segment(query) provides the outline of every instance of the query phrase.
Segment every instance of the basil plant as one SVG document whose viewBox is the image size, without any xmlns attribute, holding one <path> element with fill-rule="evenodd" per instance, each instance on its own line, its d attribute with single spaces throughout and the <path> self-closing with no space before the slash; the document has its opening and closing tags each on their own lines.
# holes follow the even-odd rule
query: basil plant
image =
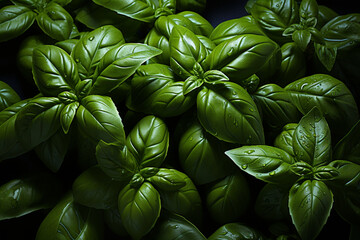
<svg viewBox="0 0 360 240">
<path fill-rule="evenodd" d="M 341 186 L 347 188 L 352 189 L 352 182 L 357 180 L 354 174 L 357 170 L 354 169 L 353 174 L 343 170 L 354 163 L 341 160 L 334 160 L 331 142 L 331 136 L 330 129 L 325 118 L 317 107 L 313 107 L 306 115 L 302 117 L 298 124 L 286 127 L 287 134 L 280 136 L 275 143 L 275 146 L 259 145 L 254 145 L 244 146 L 227 151 L 226 154 L 237 166 L 245 172 L 261 180 L 269 183 L 282 185 L 288 189 L 288 206 L 290 215 L 293 223 L 302 239 L 315 239 L 322 229 L 327 221 L 334 203 L 334 194 L 338 194 L 334 186 Z M 354 164 L 358 170 L 358 165 Z"/>
</svg>

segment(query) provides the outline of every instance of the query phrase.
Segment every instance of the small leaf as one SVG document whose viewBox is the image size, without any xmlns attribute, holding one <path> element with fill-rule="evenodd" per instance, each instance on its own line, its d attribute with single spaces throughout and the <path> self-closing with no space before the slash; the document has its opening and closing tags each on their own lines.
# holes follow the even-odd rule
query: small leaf
<svg viewBox="0 0 360 240">
<path fill-rule="evenodd" d="M 158 172 L 154 175 L 148 178 L 147 180 L 153 184 L 155 188 L 159 188 L 159 190 L 166 191 L 176 191 L 186 185 L 186 183 L 182 176 L 178 174 L 178 171 L 174 169 L 170 169 L 160 168 Z"/>
<path fill-rule="evenodd" d="M 189 76 L 185 81 L 183 87 L 183 94 L 186 95 L 191 93 L 198 89 L 203 85 L 204 81 L 195 76 Z"/>
<path fill-rule="evenodd" d="M 302 162 L 297 162 L 291 165 L 291 170 L 296 174 L 300 176 L 304 176 L 311 175 L 313 174 L 313 170 L 312 166 L 305 162 L 301 161 Z"/>
<path fill-rule="evenodd" d="M 323 166 L 316 168 L 314 172 L 315 173 L 314 175 L 316 180 L 324 181 L 325 180 L 330 180 L 338 176 L 339 175 L 339 171 L 335 168 L 331 166 Z"/>
<path fill-rule="evenodd" d="M 203 77 L 205 82 L 211 84 L 215 84 L 219 82 L 225 81 L 229 81 L 230 79 L 222 72 L 218 70 L 209 70 L 205 72 Z"/>
<path fill-rule="evenodd" d="M 331 71 L 336 60 L 337 54 L 337 48 L 331 48 L 321 44 L 315 43 L 314 45 L 315 47 L 315 51 L 317 56 L 320 61 L 329 72 Z"/>
<path fill-rule="evenodd" d="M 1 111 L 13 104 L 14 104 L 20 101 L 21 100 L 18 94 L 6 83 L 2 81 L 0 81 L 0 111 Z"/>
<path fill-rule="evenodd" d="M 311 38 L 311 34 L 308 30 L 304 29 L 306 30 L 297 30 L 292 34 L 292 38 L 295 43 L 299 46 L 302 51 L 305 51 L 307 47 L 310 42 Z"/>
<path fill-rule="evenodd" d="M 60 123 L 65 134 L 67 134 L 70 128 L 72 122 L 76 115 L 76 112 L 79 106 L 79 102 L 74 102 L 69 104 L 64 107 L 60 114 Z"/>
</svg>

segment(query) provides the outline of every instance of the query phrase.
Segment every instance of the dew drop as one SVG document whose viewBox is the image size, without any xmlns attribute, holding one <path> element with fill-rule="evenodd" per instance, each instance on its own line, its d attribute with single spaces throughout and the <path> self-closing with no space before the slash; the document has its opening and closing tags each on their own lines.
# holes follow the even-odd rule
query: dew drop
<svg viewBox="0 0 360 240">
<path fill-rule="evenodd" d="M 234 91 L 231 93 L 234 95 L 236 95 L 236 92 Z"/>
<path fill-rule="evenodd" d="M 189 141 L 193 141 L 193 137 L 190 137 Z"/>
<path fill-rule="evenodd" d="M 94 36 L 90 36 L 92 37 L 89 37 L 89 41 L 90 41 L 94 40 Z"/>
<path fill-rule="evenodd" d="M 75 62 L 79 63 L 81 61 L 79 59 L 75 59 Z"/>
<path fill-rule="evenodd" d="M 247 164 L 244 164 L 240 167 L 244 170 L 247 169 L 248 165 L 247 167 Z"/>
<path fill-rule="evenodd" d="M 273 171 L 269 173 L 270 176 L 274 176 L 275 175 L 275 171 Z"/>
<path fill-rule="evenodd" d="M 250 108 L 248 109 L 252 112 L 256 111 L 252 108 Z"/>
<path fill-rule="evenodd" d="M 232 46 L 227 54 L 229 56 L 231 56 L 234 51 L 234 48 Z"/>
<path fill-rule="evenodd" d="M 247 150 L 249 151 L 244 151 L 246 152 L 244 153 L 251 154 L 255 152 L 255 150 Z"/>
</svg>

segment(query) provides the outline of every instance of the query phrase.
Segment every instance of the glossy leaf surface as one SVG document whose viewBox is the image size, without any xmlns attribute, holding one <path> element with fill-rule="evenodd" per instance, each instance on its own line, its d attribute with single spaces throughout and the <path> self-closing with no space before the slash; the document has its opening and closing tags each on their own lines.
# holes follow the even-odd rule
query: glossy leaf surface
<svg viewBox="0 0 360 240">
<path fill-rule="evenodd" d="M 160 168 L 158 172 L 154 175 L 148 178 L 147 180 L 152 183 L 154 187 L 164 191 L 176 191 L 186 185 L 186 182 L 182 179 L 182 175 L 177 173 L 180 172 L 174 169 L 172 169 Z"/>
<path fill-rule="evenodd" d="M 360 133 L 360 121 L 358 121 L 351 129 L 335 146 L 333 159 L 341 159 L 350 161 L 359 164 L 360 162 L 360 144 L 359 137 L 358 137 Z"/>
<path fill-rule="evenodd" d="M 240 223 L 228 223 L 218 228 L 208 239 L 209 240 L 228 240 L 232 239 L 257 240 L 264 240 L 264 238 L 260 232 L 252 228 Z"/>
<path fill-rule="evenodd" d="M 6 83 L 2 81 L 0 81 L 0 111 L 1 111 L 13 104 L 14 104 L 20 101 L 21 100 L 18 94 Z"/>
<path fill-rule="evenodd" d="M 294 156 L 293 144 L 293 140 L 294 132 L 298 124 L 294 123 L 291 123 L 284 126 L 282 132 L 276 137 L 273 145 L 276 147 L 286 151 L 287 152 L 291 155 Z"/>
</svg>

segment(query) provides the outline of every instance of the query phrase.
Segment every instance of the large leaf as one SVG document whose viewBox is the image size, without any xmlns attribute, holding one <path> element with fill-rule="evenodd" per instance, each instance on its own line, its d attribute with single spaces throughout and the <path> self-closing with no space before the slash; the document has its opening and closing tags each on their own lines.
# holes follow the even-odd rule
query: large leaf
<svg viewBox="0 0 360 240">
<path fill-rule="evenodd" d="M 77 121 L 79 125 L 87 135 L 96 141 L 102 140 L 109 143 L 114 142 L 118 142 L 121 144 L 125 144 L 125 134 L 121 118 L 113 101 L 108 97 L 97 95 L 90 95 L 82 99 L 76 115 Z"/>
<path fill-rule="evenodd" d="M 328 218 L 333 204 L 333 195 L 329 188 L 321 181 L 311 180 L 307 180 L 301 183 L 296 183 L 291 189 L 289 195 L 289 207 L 290 213 L 293 223 L 302 239 L 307 239 L 311 240 L 316 238 L 316 236 L 320 233 Z"/>
<path fill-rule="evenodd" d="M 228 176 L 221 180 L 210 184 L 210 188 L 209 188 L 207 193 L 206 200 L 207 209 L 212 219 L 218 223 L 223 224 L 230 222 L 234 222 L 238 219 L 245 214 L 250 205 L 250 189 L 247 182 L 245 177 L 240 173 Z"/>
<path fill-rule="evenodd" d="M 0 161 L 6 159 L 12 158 L 20 155 L 31 149 L 24 147 L 19 138 L 16 132 L 15 123 L 16 117 L 19 111 L 26 105 L 29 100 L 25 100 L 18 102 L 5 109 L 0 112 Z"/>
<path fill-rule="evenodd" d="M 98 240 L 102 239 L 102 231 L 101 216 L 98 211 L 84 207 L 74 202 L 73 195 L 69 193 L 61 199 L 58 203 L 48 214 L 42 222 L 36 234 L 36 240 L 53 240 L 57 239 L 72 240 Z"/>
<path fill-rule="evenodd" d="M 51 96 L 55 97 L 63 91 L 67 91 L 74 90 L 76 85 L 79 81 L 78 73 L 77 68 L 75 63 L 68 53 L 58 47 L 50 45 L 43 45 L 34 49 L 33 54 L 33 74 L 35 82 L 41 93 L 45 96 Z"/>
<path fill-rule="evenodd" d="M 261 110 L 264 123 L 269 125 L 272 128 L 277 130 L 281 128 L 288 123 L 298 122 L 300 114 L 295 105 L 292 104 L 289 93 L 279 86 L 275 84 L 266 84 L 257 89 L 257 90 L 253 95 L 255 101 L 258 105 Z"/>
<path fill-rule="evenodd" d="M 331 145 L 331 139 L 330 130 L 328 125 L 325 119 L 322 115 L 318 108 L 314 107 L 311 111 L 306 114 L 300 121 L 298 125 L 295 130 L 293 140 L 293 148 L 295 157 L 298 161 L 302 161 L 306 162 L 312 166 L 316 166 L 323 165 L 330 162 L 332 158 L 331 157 L 332 152 Z"/>
<path fill-rule="evenodd" d="M 35 19 L 36 15 L 32 10 L 24 6 L 14 5 L 10 5 L 0 9 L 0 42 L 4 42 L 19 36 L 27 30 L 33 23 Z"/>
<path fill-rule="evenodd" d="M 110 25 L 106 25 L 96 29 L 88 33 L 80 39 L 73 49 L 72 56 L 76 63 L 77 64 L 80 77 L 82 80 L 92 78 L 96 68 L 100 61 L 109 50 L 114 47 L 123 44 L 125 41 L 122 34 L 120 30 Z"/>
<path fill-rule="evenodd" d="M 169 133 L 166 125 L 161 119 L 154 116 L 148 116 L 141 119 L 135 126 L 128 135 L 126 145 L 128 149 L 138 162 L 140 169 L 146 167 L 159 167 L 165 159 L 168 151 L 169 143 Z"/>
<path fill-rule="evenodd" d="M 182 187 L 186 185 L 186 183 L 181 174 L 177 174 L 180 172 L 178 170 L 172 169 L 160 168 L 155 175 L 152 176 L 146 179 L 154 185 L 154 187 L 164 191 L 176 191 Z"/>
<path fill-rule="evenodd" d="M 95 3 L 106 8 L 114 11 L 121 15 L 124 15 L 134 19 L 146 22 L 153 22 L 155 19 L 155 7 L 151 1 L 141 0 L 124 0 L 120 1 L 114 0 L 93 0 Z"/>
<path fill-rule="evenodd" d="M 217 84 L 211 88 L 203 88 L 199 93 L 197 97 L 197 112 L 198 118 L 202 126 L 210 133 L 221 140 L 232 143 L 247 144 L 264 144 L 264 134 L 261 119 L 255 103 L 245 89 L 235 83 L 229 82 L 224 82 L 221 84 Z"/>
<path fill-rule="evenodd" d="M 157 223 L 154 228 L 147 237 L 147 239 L 152 240 L 172 240 L 181 239 L 202 240 L 206 240 L 206 238 L 199 230 L 199 229 L 188 220 L 182 216 L 177 214 L 172 213 L 168 211 L 163 211 Z"/>
<path fill-rule="evenodd" d="M 169 39 L 170 45 L 170 65 L 176 74 L 180 76 L 184 80 L 188 77 L 193 75 L 198 76 L 199 74 L 195 69 L 196 63 L 200 63 L 206 58 L 207 54 L 206 48 L 193 32 L 184 27 L 180 26 L 176 26 L 172 31 Z"/>
<path fill-rule="evenodd" d="M 13 104 L 14 104 L 20 101 L 21 100 L 18 94 L 6 83 L 2 81 L 0 81 L 0 111 L 1 111 Z"/>
<path fill-rule="evenodd" d="M 202 220 L 202 204 L 200 196 L 198 191 L 196 187 L 190 178 L 185 174 L 178 171 L 178 173 L 186 183 L 186 185 L 176 191 L 165 191 L 159 190 L 161 197 L 162 207 L 172 212 L 180 215 L 184 217 L 196 225 L 201 224 Z"/>
<path fill-rule="evenodd" d="M 158 191 L 148 182 L 144 182 L 139 188 L 131 188 L 129 184 L 125 186 L 119 194 L 118 203 L 119 210 L 124 227 L 133 239 L 140 239 L 150 231 L 154 226 L 160 214 L 161 206 L 160 195 Z"/>
<path fill-rule="evenodd" d="M 60 127 L 60 123 L 59 119 L 60 113 L 64 106 L 58 98 L 52 97 L 40 97 L 32 100 L 25 106 L 21 109 L 17 115 L 15 123 L 15 128 L 18 136 L 22 136 L 20 138 L 21 143 L 28 149 L 30 149 L 36 146 L 45 141 L 55 134 Z"/>
<path fill-rule="evenodd" d="M 253 5 L 251 9 L 251 14 L 255 19 L 264 32 L 271 38 L 279 42 L 283 42 L 287 40 L 283 36 L 283 31 L 293 23 L 298 23 L 299 17 L 299 8 L 295 0 L 274 0 L 270 1 L 266 0 L 257 0 Z"/>
<path fill-rule="evenodd" d="M 181 16 L 182 16 L 186 18 L 192 22 L 196 31 L 196 34 L 201 35 L 207 37 L 209 37 L 213 30 L 214 29 L 210 22 L 203 17 L 199 14 L 190 9 L 189 10 L 191 11 L 184 11 L 180 12 L 176 15 Z M 190 0 L 186 0 L 188 1 Z"/>
<path fill-rule="evenodd" d="M 239 35 L 247 34 L 264 35 L 263 31 L 259 28 L 254 19 L 251 15 L 247 15 L 240 18 L 233 19 L 221 22 L 220 24 L 215 27 L 211 34 L 209 38 L 217 45 L 218 45 L 223 42 L 231 39 Z"/>
<path fill-rule="evenodd" d="M 228 223 L 220 227 L 210 236 L 209 236 L 208 240 L 227 240 L 231 239 L 248 240 L 263 240 L 265 239 L 259 231 L 240 223 L 236 222 L 237 223 Z"/>
<path fill-rule="evenodd" d="M 197 122 L 195 122 L 184 130 L 180 139 L 178 150 L 180 163 L 186 174 L 198 185 L 205 184 L 226 176 L 233 170 L 233 164 L 229 160 L 224 153 L 228 148 L 228 144 L 220 141 L 206 132 L 204 128 Z"/>
<path fill-rule="evenodd" d="M 121 181 L 129 181 L 134 174 L 138 171 L 138 166 L 136 161 L 133 156 L 126 147 L 117 143 L 107 143 L 102 140 L 100 140 L 96 147 L 96 155 L 97 161 L 100 167 L 107 175 L 113 179 Z"/>
<path fill-rule="evenodd" d="M 349 161 L 343 160 L 336 160 L 332 162 L 328 165 L 333 167 L 337 170 L 339 174 L 331 180 L 331 184 L 333 184 L 340 189 L 346 192 L 351 191 L 355 193 L 358 193 L 360 189 L 360 165 Z"/>
<path fill-rule="evenodd" d="M 344 136 L 356 122 L 359 118 L 358 108 L 354 99 L 350 91 L 343 82 L 327 74 L 315 74 L 300 79 L 291 83 L 284 88 L 290 92 L 291 100 L 297 107 L 302 114 L 304 115 L 310 111 L 314 106 L 318 107 L 329 124 L 333 138 L 335 142 Z"/>
<path fill-rule="evenodd" d="M 266 36 L 250 34 L 246 34 L 234 37 L 227 41 L 222 42 L 217 46 L 214 49 L 209 55 L 204 62 L 204 68 L 219 70 L 226 74 L 231 80 L 237 82 L 247 78 L 254 74 L 262 68 L 272 57 L 274 53 L 278 51 L 279 47 L 276 43 L 271 40 Z"/>
<path fill-rule="evenodd" d="M 112 49 L 107 52 L 100 61 L 96 69 L 94 77 L 95 81 L 90 92 L 92 94 L 106 94 L 118 86 L 135 73 L 136 69 L 142 64 L 151 58 L 157 55 L 161 54 L 162 50 L 144 44 L 136 43 L 128 43 Z"/>
<path fill-rule="evenodd" d="M 37 15 L 36 19 L 39 26 L 43 31 L 46 34 L 52 38 L 58 41 L 65 40 L 70 38 L 73 30 L 74 22 L 71 15 L 60 5 L 55 2 L 50 2 L 52 3 L 47 4 L 46 8 Z"/>
<path fill-rule="evenodd" d="M 82 173 L 76 178 L 72 186 L 73 196 L 76 202 L 88 207 L 99 209 L 104 209 L 117 208 L 117 203 L 118 195 L 121 190 L 125 185 L 125 184 L 118 181 L 115 181 L 104 173 L 99 166 L 93 166 Z"/>
<path fill-rule="evenodd" d="M 10 219 L 22 216 L 41 209 L 46 209 L 53 206 L 61 195 L 62 191 L 62 187 L 59 181 L 54 176 L 46 174 L 35 174 L 28 178 L 14 179 L 0 186 L 0 220 Z"/>
<path fill-rule="evenodd" d="M 350 161 L 355 163 L 360 164 L 360 143 L 359 139 L 360 131 L 360 121 L 358 121 L 351 129 L 335 146 L 333 159 L 341 159 Z"/>
<path fill-rule="evenodd" d="M 271 146 L 263 145 L 256 145 L 254 146 L 245 146 L 227 151 L 225 154 L 241 169 L 251 175 L 263 181 L 271 183 L 278 184 L 286 185 L 293 184 L 298 177 L 292 172 L 290 168 L 291 164 L 295 162 L 294 158 L 289 154 L 283 150 Z"/>
</svg>

